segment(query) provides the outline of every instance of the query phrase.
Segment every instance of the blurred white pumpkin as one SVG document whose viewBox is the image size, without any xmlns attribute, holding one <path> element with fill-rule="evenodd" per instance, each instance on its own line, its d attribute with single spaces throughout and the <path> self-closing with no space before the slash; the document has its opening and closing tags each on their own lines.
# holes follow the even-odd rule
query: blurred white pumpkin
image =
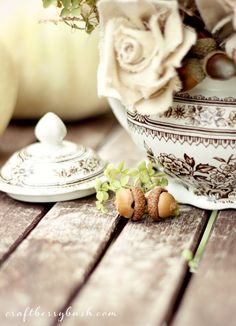
<svg viewBox="0 0 236 326">
<path fill-rule="evenodd" d="M 98 99 L 97 94 L 96 77 L 96 73 L 98 62 L 98 39 L 96 31 L 88 36 L 84 31 L 72 30 L 68 26 L 63 23 L 56 24 L 50 23 L 40 23 L 40 20 L 50 16 L 54 8 L 45 10 L 42 6 L 42 0 L 0 0 L 0 41 L 5 43 L 13 58 L 16 66 L 19 78 L 19 90 L 17 102 L 14 115 L 18 118 L 37 118 L 46 112 L 51 111 L 56 113 L 62 118 L 71 120 L 83 118 L 96 114 L 102 113 L 108 108 L 105 100 Z"/>
<path fill-rule="evenodd" d="M 17 95 L 17 78 L 16 71 L 10 56 L 4 45 L 0 43 L 0 60 L 1 64 L 0 81 L 0 134 L 3 132 L 8 123 L 12 116 L 13 111 L 15 106 Z"/>
</svg>

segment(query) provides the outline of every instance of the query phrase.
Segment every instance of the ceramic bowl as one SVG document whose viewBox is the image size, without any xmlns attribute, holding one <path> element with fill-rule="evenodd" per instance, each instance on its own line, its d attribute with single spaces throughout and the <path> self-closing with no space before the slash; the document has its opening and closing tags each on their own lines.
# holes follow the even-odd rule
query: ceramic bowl
<svg viewBox="0 0 236 326">
<path fill-rule="evenodd" d="M 202 83 L 189 92 L 177 94 L 171 107 L 165 113 L 153 116 L 144 116 L 139 114 L 133 109 L 127 109 L 118 101 L 114 99 L 109 99 L 110 104 L 119 121 L 128 131 L 136 144 L 144 150 L 148 158 L 159 163 L 161 169 L 165 171 L 169 180 L 169 189 L 179 202 L 193 205 L 205 209 L 215 209 L 236 208 L 236 79 L 222 82 L 206 78 Z"/>
</svg>

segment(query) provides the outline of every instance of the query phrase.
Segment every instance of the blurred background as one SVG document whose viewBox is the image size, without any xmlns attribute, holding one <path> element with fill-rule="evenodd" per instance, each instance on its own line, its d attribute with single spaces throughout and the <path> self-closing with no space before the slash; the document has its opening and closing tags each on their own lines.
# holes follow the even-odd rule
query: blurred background
<svg viewBox="0 0 236 326">
<path fill-rule="evenodd" d="M 41 0 L 0 0 L 0 58 L 2 67 L 0 77 L 0 132 L 3 132 L 11 118 L 20 119 L 33 119 L 38 118 L 48 111 L 54 112 L 66 121 L 80 120 L 85 118 L 104 113 L 108 108 L 106 101 L 97 97 L 97 81 L 96 74 L 98 62 L 98 36 L 96 31 L 89 35 L 83 31 L 73 30 L 64 23 L 54 24 L 54 20 L 58 19 L 57 10 L 53 8 L 44 9 Z"/>
</svg>

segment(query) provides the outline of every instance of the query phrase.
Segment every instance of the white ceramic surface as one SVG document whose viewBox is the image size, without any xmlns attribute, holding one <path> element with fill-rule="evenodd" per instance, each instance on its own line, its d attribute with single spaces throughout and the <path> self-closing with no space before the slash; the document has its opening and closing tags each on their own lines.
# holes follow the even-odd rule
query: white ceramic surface
<svg viewBox="0 0 236 326">
<path fill-rule="evenodd" d="M 19 200 L 31 202 L 52 202 L 70 200 L 87 196 L 95 192 L 95 181 L 97 177 L 102 177 L 105 164 L 93 150 L 77 144 L 63 140 L 67 132 L 66 128 L 62 121 L 53 113 L 47 113 L 38 123 L 35 129 L 36 138 L 40 141 L 31 145 L 13 154 L 0 171 L 0 190 L 6 192 L 12 197 Z"/>
<path fill-rule="evenodd" d="M 146 152 L 148 158 L 159 163 L 168 176 L 169 182 L 169 189 L 179 202 L 193 205 L 205 209 L 217 209 L 236 208 L 236 78 L 224 82 L 211 80 L 206 78 L 203 82 L 188 93 L 177 94 L 172 107 L 166 113 L 153 116 L 143 116 L 136 113 L 134 108 L 125 109 L 119 101 L 109 98 L 110 105 L 121 124 L 128 130 L 136 144 Z"/>
</svg>

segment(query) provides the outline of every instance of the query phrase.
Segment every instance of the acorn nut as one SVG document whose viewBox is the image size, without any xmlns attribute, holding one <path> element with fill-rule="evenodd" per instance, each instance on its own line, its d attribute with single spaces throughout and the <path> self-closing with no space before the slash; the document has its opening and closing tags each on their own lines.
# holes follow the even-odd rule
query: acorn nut
<svg viewBox="0 0 236 326">
<path fill-rule="evenodd" d="M 144 194 L 140 188 L 132 188 L 130 189 L 122 189 L 117 193 L 116 198 L 116 207 L 120 215 L 126 218 L 129 218 L 134 221 L 139 221 L 143 216 L 145 212 L 146 204 L 146 199 L 144 195 Z"/>
<path fill-rule="evenodd" d="M 178 69 L 178 73 L 182 83 L 182 87 L 181 92 L 185 92 L 190 90 L 196 86 L 198 84 L 205 78 L 205 74 L 203 68 L 203 66 L 201 60 L 194 58 L 189 58 L 184 61 L 182 67 Z"/>
<path fill-rule="evenodd" d="M 157 221 L 163 218 L 166 218 L 171 216 L 174 215 L 177 208 L 177 203 L 174 197 L 165 189 L 161 187 L 155 187 L 149 194 L 147 199 L 148 205 L 148 213 L 151 218 L 155 221 Z"/>
<path fill-rule="evenodd" d="M 230 58 L 223 52 L 219 51 L 217 51 L 209 54 L 204 60 L 204 68 L 205 72 L 209 77 L 213 79 L 226 80 L 236 76 L 236 67 L 234 61 Z"/>
</svg>

